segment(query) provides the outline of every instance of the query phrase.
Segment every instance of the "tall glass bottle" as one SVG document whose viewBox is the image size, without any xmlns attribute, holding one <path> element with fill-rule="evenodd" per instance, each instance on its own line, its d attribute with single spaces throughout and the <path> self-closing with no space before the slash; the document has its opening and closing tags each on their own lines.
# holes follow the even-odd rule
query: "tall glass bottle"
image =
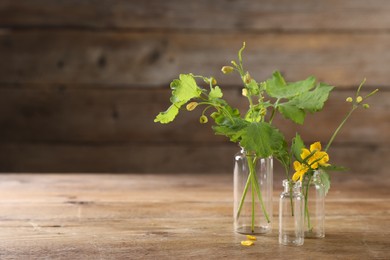
<svg viewBox="0 0 390 260">
<path fill-rule="evenodd" d="M 234 178 L 234 230 L 239 233 L 246 234 L 263 234 L 271 232 L 272 228 L 272 215 L 273 175 L 273 161 L 272 157 L 264 158 L 259 158 L 253 153 L 242 150 L 235 155 Z"/>
<path fill-rule="evenodd" d="M 298 246 L 303 245 L 304 241 L 304 197 L 301 192 L 301 182 L 294 183 L 288 180 L 283 180 L 284 190 L 280 196 L 279 205 L 279 243 L 285 245 L 289 245 Z"/>
<path fill-rule="evenodd" d="M 324 224 L 325 218 L 325 187 L 321 179 L 321 171 L 317 170 L 309 177 L 304 179 L 302 190 L 303 188 L 303 194 L 305 198 L 305 238 L 321 238 L 325 237 L 325 228 Z"/>
</svg>

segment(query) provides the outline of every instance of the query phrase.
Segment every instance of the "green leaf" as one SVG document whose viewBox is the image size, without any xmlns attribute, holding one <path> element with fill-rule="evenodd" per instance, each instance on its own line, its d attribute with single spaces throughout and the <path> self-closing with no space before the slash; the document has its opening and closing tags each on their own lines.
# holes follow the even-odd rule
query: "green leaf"
<svg viewBox="0 0 390 260">
<path fill-rule="evenodd" d="M 275 152 L 274 153 L 275 158 L 282 164 L 286 171 L 286 174 L 288 174 L 288 170 L 290 166 L 291 162 L 290 157 L 291 159 L 291 157 L 288 151 L 288 146 L 286 141 L 284 139 L 283 144 L 283 145 L 280 150 L 279 150 Z"/>
<path fill-rule="evenodd" d="M 302 162 L 301 156 L 300 156 L 302 152 L 302 149 L 305 148 L 304 142 L 303 141 L 298 133 L 297 133 L 295 137 L 296 138 L 293 138 L 291 147 L 292 151 L 294 157 L 297 161 Z"/>
<path fill-rule="evenodd" d="M 176 79 L 171 82 L 170 86 L 172 90 L 172 94 L 170 100 L 172 104 L 167 110 L 158 114 L 154 120 L 154 122 L 159 122 L 165 124 L 173 121 L 179 112 L 180 107 L 186 103 L 191 99 L 199 97 L 202 91 L 197 85 L 192 75 L 186 74 L 180 74 L 179 79 Z"/>
<path fill-rule="evenodd" d="M 227 120 L 228 124 L 213 126 L 212 127 L 216 135 L 224 135 L 228 137 L 232 142 L 237 142 L 242 139 L 241 138 L 244 133 L 245 133 L 245 129 L 249 124 L 248 122 L 239 118 L 234 118 L 232 123 L 230 120 Z"/>
<path fill-rule="evenodd" d="M 306 114 L 304 110 L 296 106 L 292 105 L 287 103 L 283 103 L 278 106 L 278 109 L 281 114 L 286 118 L 289 119 L 298 124 L 303 124 Z"/>
<path fill-rule="evenodd" d="M 300 94 L 306 92 L 314 87 L 316 81 L 315 77 L 311 76 L 306 79 L 305 80 L 291 83 L 286 83 L 280 72 L 277 71 L 273 73 L 272 78 L 266 81 L 266 91 L 269 96 L 276 98 L 290 98 Z"/>
<path fill-rule="evenodd" d="M 246 88 L 247 88 L 250 94 L 250 95 L 254 96 L 252 95 L 258 95 L 260 90 L 258 83 L 254 80 L 252 79 L 249 84 L 246 84 Z"/>
<path fill-rule="evenodd" d="M 254 151 L 258 157 L 268 157 L 272 155 L 276 152 L 281 150 L 283 148 L 284 138 L 282 134 L 278 130 L 267 123 L 263 122 L 254 122 L 249 125 L 245 130 L 242 136 L 240 144 L 244 147 L 245 150 L 250 151 Z"/>
<path fill-rule="evenodd" d="M 322 169 L 319 175 L 320 178 L 322 183 L 324 184 L 325 194 L 325 196 L 328 192 L 330 188 L 330 177 L 328 173 L 323 170 Z"/>
<path fill-rule="evenodd" d="M 179 108 L 186 102 L 182 102 L 180 103 L 172 104 L 166 111 L 162 112 L 159 113 L 154 120 L 154 122 L 159 122 L 163 124 L 169 123 L 170 122 L 174 120 L 179 111 Z"/>
<path fill-rule="evenodd" d="M 209 94 L 209 97 L 212 99 L 218 98 L 222 98 L 223 94 L 220 88 L 218 87 L 220 86 L 216 86 L 213 88 L 211 88 L 211 90 Z"/>
<path fill-rule="evenodd" d="M 186 74 L 180 74 L 179 79 L 174 79 L 176 80 L 172 81 L 170 86 L 173 91 L 172 92 L 171 102 L 174 104 L 175 103 L 182 102 L 186 102 L 192 99 L 192 98 L 199 97 L 202 91 L 197 85 L 195 80 L 192 75 Z"/>
<path fill-rule="evenodd" d="M 291 120 L 296 123 L 303 124 L 304 120 L 306 116 L 306 112 L 311 112 L 311 113 L 319 111 L 323 108 L 325 101 L 328 99 L 330 91 L 334 88 L 333 87 L 323 83 L 319 83 L 314 90 L 309 91 L 301 93 L 299 95 L 292 97 L 289 101 L 279 104 L 278 107 L 279 112 L 286 118 Z"/>
<path fill-rule="evenodd" d="M 311 91 L 303 93 L 295 97 L 289 102 L 288 103 L 292 105 L 294 105 L 311 113 L 319 111 L 323 108 L 325 101 L 327 101 L 330 92 L 334 87 L 328 85 L 324 83 L 319 83 L 315 89 Z"/>
</svg>

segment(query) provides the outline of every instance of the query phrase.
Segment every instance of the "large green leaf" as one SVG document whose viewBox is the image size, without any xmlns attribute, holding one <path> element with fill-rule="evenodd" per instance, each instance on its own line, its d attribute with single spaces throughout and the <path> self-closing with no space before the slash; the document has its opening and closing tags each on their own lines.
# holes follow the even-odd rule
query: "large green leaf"
<svg viewBox="0 0 390 260">
<path fill-rule="evenodd" d="M 266 91 L 269 96 L 276 98 L 290 98 L 300 94 L 306 92 L 314 87 L 316 81 L 315 77 L 311 76 L 304 80 L 296 82 L 290 83 L 286 83 L 280 72 L 276 71 L 273 74 L 272 78 L 266 81 Z"/>
<path fill-rule="evenodd" d="M 166 111 L 162 112 L 159 113 L 154 120 L 154 122 L 159 122 L 163 124 L 169 123 L 170 122 L 174 120 L 179 111 L 179 108 L 186 102 L 180 102 L 178 103 L 172 104 Z"/>
<path fill-rule="evenodd" d="M 289 119 L 298 124 L 303 124 L 306 114 L 304 110 L 294 105 L 292 105 L 288 103 L 283 103 L 278 106 L 279 113 L 280 112 L 285 118 Z"/>
<path fill-rule="evenodd" d="M 172 90 L 172 95 L 170 99 L 172 105 L 165 111 L 158 114 L 154 120 L 154 122 L 159 122 L 164 124 L 173 121 L 179 112 L 180 107 L 186 103 L 191 99 L 199 97 L 202 91 L 197 85 L 195 80 L 192 75 L 188 74 L 180 74 L 179 79 L 176 79 L 171 82 L 170 86 Z"/>
<path fill-rule="evenodd" d="M 279 112 L 286 118 L 291 120 L 299 124 L 303 124 L 304 120 L 306 116 L 306 112 L 311 112 L 311 113 L 319 111 L 323 108 L 325 101 L 328 99 L 330 91 L 334 88 L 333 87 L 323 83 L 319 83 L 314 90 L 309 91 L 301 93 L 291 98 L 289 101 L 279 104 L 278 107 Z"/>
<path fill-rule="evenodd" d="M 244 120 L 239 117 L 227 118 L 222 114 L 220 114 L 217 119 L 215 117 L 216 123 L 220 123 L 217 125 L 212 127 L 216 135 L 224 135 L 228 137 L 232 142 L 236 142 L 240 140 L 242 135 L 245 131 L 245 129 L 249 124 L 250 123 Z"/>
<path fill-rule="evenodd" d="M 199 97 L 202 91 L 197 85 L 195 80 L 192 75 L 188 74 L 180 74 L 179 79 L 176 79 L 172 81 L 170 86 L 173 91 L 172 92 L 171 102 L 174 104 L 175 103 L 182 102 L 186 102 L 192 99 L 192 98 Z"/>
<path fill-rule="evenodd" d="M 317 86 L 314 90 L 303 93 L 293 98 L 289 103 L 289 104 L 294 105 L 309 112 L 315 112 L 320 111 L 323 107 L 326 100 L 328 99 L 330 91 L 335 87 L 331 86 L 330 86 L 324 83 L 321 83 L 317 85 Z"/>
<path fill-rule="evenodd" d="M 253 122 L 247 127 L 242 135 L 241 142 L 239 143 L 243 146 L 245 150 L 250 151 L 254 151 L 258 157 L 267 157 L 272 155 L 276 152 L 281 150 L 283 148 L 284 138 L 282 134 L 278 130 L 267 123 L 263 122 Z"/>
</svg>

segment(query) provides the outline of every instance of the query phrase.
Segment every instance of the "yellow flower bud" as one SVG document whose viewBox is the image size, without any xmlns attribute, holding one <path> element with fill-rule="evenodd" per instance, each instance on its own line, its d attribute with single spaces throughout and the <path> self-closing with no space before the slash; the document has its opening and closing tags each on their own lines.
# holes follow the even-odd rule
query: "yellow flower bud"
<svg viewBox="0 0 390 260">
<path fill-rule="evenodd" d="M 204 124 L 208 122 L 208 120 L 207 116 L 203 115 L 202 115 L 199 120 L 201 124 Z"/>
<path fill-rule="evenodd" d="M 364 99 L 360 96 L 359 95 L 356 99 L 356 102 L 359 103 Z"/>
<path fill-rule="evenodd" d="M 196 102 L 191 102 L 187 104 L 186 108 L 188 111 L 192 111 L 193 110 L 197 107 L 198 103 Z"/>
<path fill-rule="evenodd" d="M 363 108 L 368 109 L 369 108 L 369 104 L 363 104 Z"/>
<path fill-rule="evenodd" d="M 233 72 L 234 68 L 230 66 L 223 66 L 221 70 L 224 74 L 229 74 L 229 73 Z"/>
<path fill-rule="evenodd" d="M 249 240 L 245 240 L 247 241 L 241 241 L 241 245 L 246 246 L 250 246 L 254 244 L 254 242 Z"/>
<path fill-rule="evenodd" d="M 204 81 L 208 84 L 210 84 L 210 80 L 212 85 L 216 85 L 217 83 L 217 82 L 214 77 L 209 78 L 211 79 L 207 78 L 205 78 Z"/>
<path fill-rule="evenodd" d="M 252 79 L 249 73 L 247 72 L 244 77 L 243 79 L 246 84 L 249 84 L 252 80 Z"/>
<path fill-rule="evenodd" d="M 211 85 L 216 85 L 217 83 L 216 79 L 213 77 L 212 78 L 211 83 L 213 84 Z"/>
<path fill-rule="evenodd" d="M 243 88 L 242 91 L 242 95 L 246 97 L 248 96 L 248 90 L 245 88 Z"/>
<path fill-rule="evenodd" d="M 352 97 L 348 97 L 346 100 L 346 102 L 352 102 L 353 101 Z"/>
</svg>

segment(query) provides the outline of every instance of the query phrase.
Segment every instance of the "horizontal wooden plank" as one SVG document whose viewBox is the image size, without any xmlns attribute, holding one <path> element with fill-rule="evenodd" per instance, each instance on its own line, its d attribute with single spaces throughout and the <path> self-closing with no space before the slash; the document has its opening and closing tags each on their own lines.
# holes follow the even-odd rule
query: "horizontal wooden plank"
<svg viewBox="0 0 390 260">
<path fill-rule="evenodd" d="M 232 178 L 228 175 L 202 174 L 174 175 L 154 175 L 150 174 L 122 175 L 109 174 L 105 175 L 18 174 L 0 175 L 0 188 L 2 196 L 0 203 L 0 247 L 1 257 L 5 259 L 36 258 L 66 259 L 91 258 L 112 258 L 153 259 L 183 259 L 193 258 L 200 259 L 221 258 L 236 259 L 265 257 L 275 259 L 285 259 L 286 255 L 298 259 L 310 257 L 322 259 L 333 259 L 336 250 L 338 258 L 353 259 L 386 259 L 389 254 L 388 228 L 389 222 L 388 215 L 389 209 L 388 187 L 378 178 L 367 175 L 372 182 L 356 182 L 357 178 L 344 178 L 345 183 L 338 182 L 328 195 L 326 201 L 326 237 L 322 239 L 306 239 L 304 245 L 297 250 L 279 245 L 277 237 L 277 213 L 274 217 L 272 233 L 266 236 L 258 236 L 254 246 L 246 248 L 239 244 L 246 236 L 232 232 Z M 280 190 L 274 192 L 275 199 Z M 277 206 L 277 199 L 273 205 Z"/>
<path fill-rule="evenodd" d="M 339 86 L 348 86 L 358 85 L 364 77 L 368 78 L 369 85 L 386 86 L 390 79 L 387 66 L 390 62 L 390 56 L 384 55 L 390 47 L 390 34 L 384 33 L 353 34 L 349 33 L 317 33 L 285 34 L 269 33 L 265 34 L 249 33 L 236 33 L 172 32 L 108 32 L 40 30 L 15 31 L 11 30 L 2 30 L 0 36 L 0 83 L 86 84 L 99 86 L 114 85 L 149 86 L 159 86 L 167 84 L 181 73 L 193 72 L 194 74 L 215 75 L 221 84 L 239 84 L 239 76 L 221 75 L 220 68 L 236 58 L 236 54 L 243 41 L 247 41 L 247 49 L 244 54 L 246 67 L 258 81 L 268 78 L 276 68 L 281 70 L 289 81 L 300 80 L 314 74 L 322 81 Z"/>
<path fill-rule="evenodd" d="M 390 233 L 382 227 L 389 225 L 386 216 L 381 215 L 375 217 L 360 215 L 347 217 L 348 221 L 339 217 L 326 219 L 326 238 L 320 240 L 306 239 L 304 246 L 292 251 L 290 247 L 280 246 L 277 241 L 277 229 L 269 236 L 258 236 L 255 245 L 250 248 L 240 247 L 240 241 L 245 240 L 245 236 L 232 232 L 231 216 L 227 217 L 221 216 L 214 218 L 188 218 L 150 219 L 144 216 L 143 220 L 135 219 L 117 219 L 112 221 L 102 220 L 73 221 L 67 222 L 53 220 L 49 221 L 37 221 L 27 226 L 25 222 L 18 222 L 16 227 L 7 228 L 1 227 L 0 247 L 2 255 L 11 258 L 42 258 L 40 257 L 59 258 L 108 258 L 125 259 L 131 255 L 133 259 L 181 259 L 185 258 L 208 259 L 212 256 L 233 259 L 242 259 L 243 256 L 260 258 L 266 256 L 275 259 L 284 259 L 286 254 L 300 259 L 309 256 L 324 259 L 331 259 L 335 256 L 331 248 L 343 248 L 337 254 L 340 258 L 355 259 L 386 259 L 389 254 L 389 244 L 385 238 Z M 59 224 L 63 223 L 64 227 L 54 227 Z M 360 245 L 364 242 L 365 246 Z"/>
<path fill-rule="evenodd" d="M 367 30 L 389 29 L 390 19 L 388 15 L 390 8 L 389 2 L 385 0 L 372 0 L 368 2 L 363 0 L 321 1 L 315 1 L 299 0 L 294 2 L 287 0 L 278 1 L 266 0 L 259 2 L 254 0 L 242 2 L 238 1 L 219 0 L 215 1 L 199 0 L 193 3 L 178 0 L 162 1 L 157 0 L 129 1 L 122 0 L 118 1 L 79 1 L 75 0 L 67 1 L 57 1 L 41 0 L 17 2 L 10 0 L 3 0 L 0 4 L 0 26 L 23 27 L 76 27 L 87 28 L 166 29 L 239 30 L 316 30 L 320 29 L 333 30 Z"/>
<path fill-rule="evenodd" d="M 52 87 L 35 89 L 26 87 L 20 88 L 0 88 L 0 142 L 30 142 L 85 143 L 96 144 L 132 142 L 147 143 L 186 143 L 190 146 L 194 143 L 215 143 L 228 142 L 227 138 L 220 136 L 215 136 L 211 128 L 212 123 L 205 125 L 199 124 L 200 109 L 190 112 L 182 111 L 176 120 L 170 124 L 162 125 L 153 121 L 158 112 L 163 111 L 169 106 L 170 88 L 161 89 L 101 88 L 83 89 L 60 87 Z M 367 101 L 372 105 L 368 110 L 358 109 L 336 139 L 337 143 L 376 145 L 390 145 L 390 123 L 389 105 L 390 91 L 381 91 Z M 276 117 L 274 122 L 281 130 L 289 141 L 298 131 L 307 142 L 321 141 L 326 143 L 349 109 L 350 104 L 345 102 L 345 98 L 354 95 L 353 91 L 336 91 L 331 96 L 323 111 L 314 115 L 309 114 L 304 126 L 298 126 L 284 119 L 280 116 Z M 240 87 L 224 90 L 225 97 L 234 107 L 238 107 L 242 112 L 247 110 L 247 100 L 241 96 Z"/>
<path fill-rule="evenodd" d="M 235 144 L 194 144 L 190 146 L 186 145 L 155 145 L 121 144 L 115 145 L 51 144 L 39 143 L 35 144 L 21 143 L 0 143 L 0 172 L 97 172 L 102 173 L 107 172 L 130 173 L 189 173 L 193 172 L 200 173 L 231 173 L 233 166 L 233 156 L 239 149 Z M 369 175 L 386 176 L 390 165 L 390 161 L 385 159 L 390 157 L 390 150 L 388 146 L 333 146 L 330 150 L 331 163 L 344 166 L 350 168 L 349 172 L 358 175 L 362 178 Z M 285 175 L 279 164 L 275 162 L 275 174 Z"/>
</svg>

